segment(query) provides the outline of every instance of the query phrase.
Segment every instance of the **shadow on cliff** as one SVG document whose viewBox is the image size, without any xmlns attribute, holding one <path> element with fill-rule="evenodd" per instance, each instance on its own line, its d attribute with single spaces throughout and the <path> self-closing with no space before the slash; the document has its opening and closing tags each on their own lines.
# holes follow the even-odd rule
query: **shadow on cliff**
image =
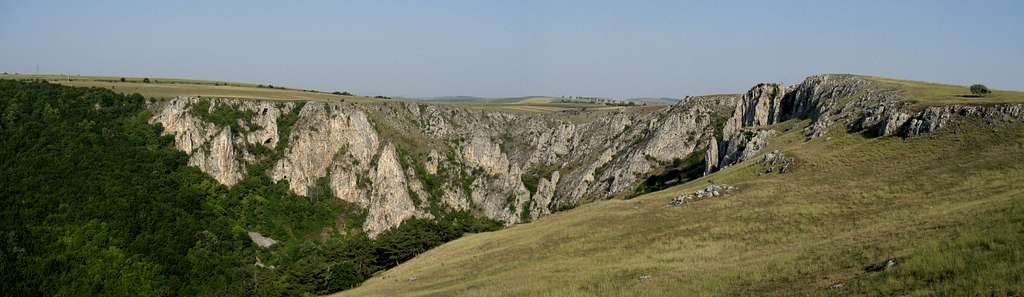
<svg viewBox="0 0 1024 297">
<path fill-rule="evenodd" d="M 658 191 L 702 177 L 706 166 L 704 157 L 705 153 L 703 150 L 692 153 L 685 159 L 675 159 L 660 170 L 656 171 L 642 183 L 638 185 L 627 197 L 627 199 L 632 198 L 647 193 Z"/>
</svg>

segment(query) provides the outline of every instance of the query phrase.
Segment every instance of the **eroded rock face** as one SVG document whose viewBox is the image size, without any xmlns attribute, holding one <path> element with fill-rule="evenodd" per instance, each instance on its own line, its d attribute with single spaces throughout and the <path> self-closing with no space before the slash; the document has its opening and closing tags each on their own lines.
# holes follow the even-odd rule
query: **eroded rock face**
<svg viewBox="0 0 1024 297">
<path fill-rule="evenodd" d="M 368 215 L 363 228 L 370 236 L 375 236 L 389 228 L 398 225 L 405 220 L 414 216 L 421 217 L 429 217 L 429 215 L 419 210 L 411 199 L 408 181 L 396 155 L 394 144 L 388 144 L 382 150 L 372 176 L 373 181 L 369 200 L 366 204 Z"/>
<path fill-rule="evenodd" d="M 781 121 L 781 105 L 785 90 L 783 84 L 769 83 L 762 83 L 753 87 L 736 102 L 736 109 L 724 128 L 723 133 L 727 139 L 744 127 L 755 127 L 771 125 Z"/>
<path fill-rule="evenodd" d="M 990 106 L 983 106 L 959 104 L 929 107 L 919 111 L 912 110 L 910 100 L 898 90 L 879 85 L 861 77 L 849 75 L 820 75 L 811 77 L 785 94 L 782 106 L 784 120 L 792 118 L 809 118 L 814 121 L 807 131 L 808 139 L 824 135 L 829 128 L 837 124 L 846 126 L 850 132 L 867 132 L 875 136 L 889 136 L 912 137 L 932 132 L 946 125 L 954 117 L 976 117 L 991 122 L 1024 120 L 1022 114 L 1023 104 L 1010 104 Z"/>
<path fill-rule="evenodd" d="M 875 136 L 892 136 L 911 137 L 932 132 L 942 127 L 955 117 L 978 117 L 990 122 L 1014 120 L 1021 121 L 1024 105 L 1018 104 L 991 106 L 953 105 L 929 107 L 921 111 L 912 111 L 910 100 L 898 90 L 880 85 L 859 76 L 836 74 L 810 76 L 799 84 L 786 88 L 779 84 L 766 83 L 758 84 L 736 100 L 736 108 L 722 129 L 722 140 L 714 147 L 718 152 L 717 158 L 709 155 L 706 160 L 718 162 L 707 162 L 706 173 L 750 159 L 760 151 L 774 133 L 766 127 L 789 119 L 811 119 L 811 124 L 804 129 L 808 140 L 826 135 L 832 127 L 843 126 L 850 132 L 866 132 Z"/>
<path fill-rule="evenodd" d="M 789 89 L 783 97 L 781 117 L 782 121 L 795 118 L 808 118 L 812 120 L 812 124 L 805 131 L 809 139 L 824 136 L 835 121 L 848 121 L 849 113 L 861 110 L 878 102 L 887 101 L 893 94 L 882 94 L 874 89 L 868 87 L 871 83 L 863 78 L 851 75 L 830 74 L 812 76 Z M 846 100 L 859 93 L 859 100 Z"/>
<path fill-rule="evenodd" d="M 349 105 L 338 103 L 308 102 L 302 109 L 289 137 L 289 144 L 282 159 L 275 164 L 270 175 L 275 181 L 288 180 L 292 191 L 300 195 L 307 195 L 307 189 L 315 185 L 318 179 L 327 176 L 328 168 L 338 172 L 331 181 L 332 189 L 340 199 L 365 205 L 367 197 L 362 196 L 363 191 L 358 191 L 348 186 L 355 181 L 356 173 L 366 173 L 370 168 L 371 159 L 378 154 L 380 143 L 377 133 L 371 126 L 365 113 Z"/>
<path fill-rule="evenodd" d="M 720 166 L 724 167 L 750 159 L 754 157 L 767 145 L 770 138 L 778 134 L 777 130 L 748 130 L 734 135 L 728 140 L 724 141 L 724 150 L 720 151 Z"/>
<path fill-rule="evenodd" d="M 242 179 L 246 168 L 244 163 L 238 162 L 239 158 L 254 161 L 255 157 L 242 147 L 249 145 L 257 145 L 272 149 L 276 147 L 278 140 L 277 120 L 282 114 L 290 111 L 294 104 L 230 99 L 209 100 L 196 97 L 183 97 L 169 101 L 150 119 L 150 123 L 161 124 L 165 133 L 174 135 L 176 148 L 190 155 L 189 165 L 198 167 L 225 185 L 233 185 Z M 219 127 L 197 116 L 192 110 L 199 101 L 210 102 L 207 112 L 227 106 L 232 106 L 252 114 L 248 121 L 239 123 L 240 131 L 232 131 L 231 126 Z"/>
<path fill-rule="evenodd" d="M 367 219 L 362 229 L 373 237 L 412 217 L 429 218 L 432 207 L 467 211 L 510 224 L 533 220 L 558 208 L 572 207 L 584 201 L 609 197 L 628 191 L 654 171 L 692 154 L 711 149 L 717 130 L 714 123 L 724 110 L 733 110 L 736 97 L 724 96 L 691 97 L 676 105 L 652 108 L 635 108 L 589 112 L 569 111 L 549 114 L 488 111 L 458 107 L 399 102 L 358 104 L 339 102 L 306 102 L 299 110 L 295 104 L 227 99 L 178 98 L 162 104 L 152 122 L 164 124 L 165 133 L 174 134 L 178 148 L 192 156 L 190 162 L 228 186 L 243 178 L 247 169 L 260 162 L 273 162 L 266 173 L 275 181 L 288 181 L 291 190 L 298 195 L 308 195 L 310 189 L 327 187 L 335 197 L 357 204 L 367 209 Z M 228 105 L 254 113 L 252 119 L 238 122 L 244 131 L 235 131 L 229 126 L 222 127 L 197 116 L 193 109 L 202 100 L 210 100 L 209 113 Z M 280 151 L 279 157 L 268 161 L 251 148 L 256 145 Z M 287 135 L 279 135 L 278 122 L 293 112 L 296 116 Z M 282 137 L 288 137 L 282 148 L 275 147 Z"/>
<path fill-rule="evenodd" d="M 719 169 L 718 166 L 720 162 L 719 159 L 719 154 L 717 141 L 713 140 L 708 144 L 708 148 L 705 153 L 705 160 L 704 158 L 705 166 L 704 175 L 710 174 Z"/>
<path fill-rule="evenodd" d="M 722 141 L 713 147 L 717 156 L 707 156 L 705 164 L 705 174 L 709 174 L 714 171 L 743 161 L 754 157 L 767 143 L 769 138 L 777 134 L 774 130 L 760 130 L 764 127 L 783 121 L 783 99 L 786 94 L 786 89 L 782 84 L 772 83 L 762 83 L 755 86 L 735 101 L 736 108 L 722 129 Z"/>
<path fill-rule="evenodd" d="M 954 105 L 931 107 L 911 115 L 903 113 L 886 125 L 893 128 L 893 134 L 905 137 L 913 137 L 932 132 L 946 126 L 954 117 L 971 117 L 980 118 L 990 123 L 999 122 L 1009 122 L 1024 121 L 1024 104 L 1006 104 L 1008 105 L 988 106 Z"/>
<path fill-rule="evenodd" d="M 151 122 L 163 124 L 165 134 L 174 134 L 176 147 L 191 156 L 189 162 L 228 186 L 240 181 L 250 168 L 271 168 L 265 173 L 276 181 L 288 181 L 291 191 L 306 196 L 311 188 L 329 188 L 334 197 L 363 206 L 368 212 L 363 228 L 372 237 L 413 217 L 428 218 L 437 210 L 463 210 L 511 224 L 532 220 L 561 208 L 626 193 L 657 171 L 699 152 L 705 162 L 705 174 L 758 156 L 776 133 L 770 126 L 793 118 L 811 119 L 805 133 L 809 140 L 827 134 L 831 127 L 845 126 L 850 131 L 871 131 L 879 136 L 894 135 L 910 137 L 936 131 L 956 117 L 980 117 L 987 121 L 1024 120 L 1024 105 L 979 106 L 959 105 L 932 107 L 915 112 L 899 91 L 883 88 L 861 77 L 849 75 L 817 75 L 789 88 L 773 83 L 758 84 L 743 95 L 688 97 L 673 106 L 633 108 L 585 112 L 529 113 L 506 112 L 407 102 L 366 103 L 322 102 L 286 103 L 253 100 L 178 98 L 159 105 Z M 208 115 L 220 108 L 233 107 L 249 115 L 230 125 L 217 124 L 197 115 L 196 106 L 205 107 Z M 270 157 L 265 151 L 277 152 Z"/>
<path fill-rule="evenodd" d="M 238 158 L 237 153 L 234 147 L 234 136 L 230 127 L 224 127 L 217 135 L 205 142 L 205 146 L 200 148 L 198 152 L 194 152 L 189 161 L 189 166 L 195 166 L 205 171 L 220 182 L 227 185 L 232 185 L 243 179 L 242 166 L 235 160 Z"/>
</svg>

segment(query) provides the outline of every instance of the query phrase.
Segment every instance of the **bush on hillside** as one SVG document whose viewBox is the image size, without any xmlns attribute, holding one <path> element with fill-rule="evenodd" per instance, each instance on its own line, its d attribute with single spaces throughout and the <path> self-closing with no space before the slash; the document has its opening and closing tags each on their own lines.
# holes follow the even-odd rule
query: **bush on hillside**
<svg viewBox="0 0 1024 297">
<path fill-rule="evenodd" d="M 970 90 L 973 95 L 978 96 L 984 96 L 990 94 L 991 92 L 987 86 L 980 84 L 975 84 L 971 86 L 970 85 Z"/>
</svg>

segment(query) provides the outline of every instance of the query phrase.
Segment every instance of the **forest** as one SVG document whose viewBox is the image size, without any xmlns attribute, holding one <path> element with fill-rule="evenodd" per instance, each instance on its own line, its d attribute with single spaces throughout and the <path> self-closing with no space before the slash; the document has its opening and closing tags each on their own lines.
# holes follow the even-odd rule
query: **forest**
<svg viewBox="0 0 1024 297">
<path fill-rule="evenodd" d="M 98 88 L 67 87 L 40 81 L 0 80 L 0 198 L 3 204 L 0 221 L 0 296 L 290 296 L 330 293 L 355 286 L 374 273 L 396 265 L 424 251 L 466 234 L 500 229 L 501 222 L 478 218 L 465 211 L 444 211 L 431 220 L 411 219 L 371 240 L 360 230 L 366 210 L 322 193 L 303 198 L 290 192 L 286 181 L 276 182 L 256 170 L 235 186 L 225 187 L 197 169 L 188 166 L 188 156 L 174 148 L 172 136 L 161 136 L 161 126 L 148 124 L 147 99 L 137 94 L 125 95 Z M 254 229 L 271 235 L 282 243 L 263 250 L 253 244 L 246 233 Z M 322 237 L 321 229 L 342 224 L 350 232 Z"/>
</svg>

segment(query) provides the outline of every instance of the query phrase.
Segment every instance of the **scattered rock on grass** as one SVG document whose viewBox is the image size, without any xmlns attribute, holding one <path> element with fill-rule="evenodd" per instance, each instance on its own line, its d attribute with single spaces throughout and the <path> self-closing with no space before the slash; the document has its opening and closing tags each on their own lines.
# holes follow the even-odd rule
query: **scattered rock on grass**
<svg viewBox="0 0 1024 297">
<path fill-rule="evenodd" d="M 895 266 L 898 265 L 897 259 L 891 258 L 883 262 L 870 265 L 864 268 L 866 272 L 880 272 Z"/>
<path fill-rule="evenodd" d="M 795 163 L 795 158 L 787 156 L 778 150 L 775 150 L 766 154 L 765 155 L 762 164 L 765 169 L 765 173 L 777 173 L 784 174 L 790 172 Z"/>
<path fill-rule="evenodd" d="M 669 206 L 674 207 L 693 201 L 706 199 L 721 196 L 736 190 L 736 188 L 730 185 L 718 185 L 712 184 L 691 194 L 682 194 L 674 198 L 670 201 Z"/>
</svg>

